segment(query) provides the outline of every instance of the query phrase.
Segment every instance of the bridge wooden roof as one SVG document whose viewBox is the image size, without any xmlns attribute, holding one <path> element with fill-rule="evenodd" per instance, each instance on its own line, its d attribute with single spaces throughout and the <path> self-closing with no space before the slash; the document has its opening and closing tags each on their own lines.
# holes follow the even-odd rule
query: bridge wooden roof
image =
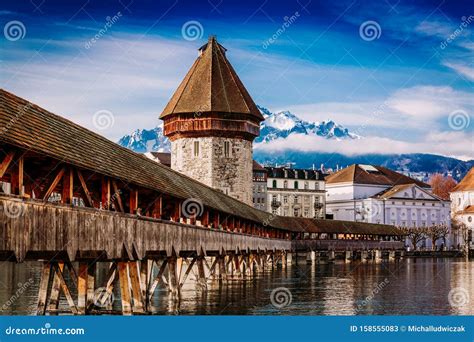
<svg viewBox="0 0 474 342">
<path fill-rule="evenodd" d="M 161 120 L 172 114 L 204 112 L 229 113 L 248 115 L 260 121 L 265 120 L 225 55 L 226 49 L 219 44 L 215 37 L 211 36 L 207 44 L 200 48 L 200 54 L 166 106 L 160 116 Z"/>
<path fill-rule="evenodd" d="M 268 226 L 289 231 L 323 230 L 328 229 L 332 232 L 339 225 L 341 232 L 356 233 L 367 232 L 372 229 L 372 234 L 382 234 L 393 235 L 395 227 L 386 225 L 363 225 L 353 222 L 340 224 L 336 221 L 316 220 L 275 216 L 254 208 L 158 163 L 119 145 L 93 132 L 4 90 L 0 88 L 0 141 L 86 169 L 181 199 L 195 198 L 201 200 L 204 205 L 219 211 L 261 223 L 267 222 Z"/>
</svg>

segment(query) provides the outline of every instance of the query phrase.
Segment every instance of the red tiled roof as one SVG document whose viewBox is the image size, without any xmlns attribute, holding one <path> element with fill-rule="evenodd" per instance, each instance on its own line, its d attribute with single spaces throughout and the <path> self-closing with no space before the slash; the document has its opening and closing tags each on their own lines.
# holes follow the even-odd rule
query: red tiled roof
<svg viewBox="0 0 474 342">
<path fill-rule="evenodd" d="M 416 184 L 423 188 L 430 188 L 430 185 L 381 166 L 369 165 L 369 168 L 360 164 L 354 164 L 350 166 L 326 177 L 326 183 L 331 184 L 348 182 L 352 182 L 356 184 L 381 185 L 386 185 L 391 186 L 403 184 Z M 373 172 L 369 170 L 373 168 Z"/>
<path fill-rule="evenodd" d="M 451 192 L 462 191 L 470 191 L 474 190 L 474 167 L 472 167 L 462 180 L 453 188 Z"/>
</svg>

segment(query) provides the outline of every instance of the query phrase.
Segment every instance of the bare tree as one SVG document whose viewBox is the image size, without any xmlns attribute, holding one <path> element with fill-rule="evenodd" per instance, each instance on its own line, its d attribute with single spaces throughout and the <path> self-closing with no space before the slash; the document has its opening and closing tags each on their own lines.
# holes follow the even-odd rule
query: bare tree
<svg viewBox="0 0 474 342">
<path fill-rule="evenodd" d="M 430 226 L 426 228 L 426 235 L 431 239 L 432 243 L 432 251 L 436 250 L 436 241 L 440 239 L 443 239 L 443 244 L 446 245 L 446 237 L 449 233 L 449 227 L 445 224 L 436 224 Z"/>
<path fill-rule="evenodd" d="M 455 215 L 452 219 L 452 224 L 453 230 L 457 232 L 457 233 L 462 239 L 463 244 L 461 247 L 461 249 L 465 255 L 469 255 L 469 244 L 468 240 L 469 236 L 469 229 L 467 225 L 463 222 L 456 216 Z"/>
<path fill-rule="evenodd" d="M 418 245 L 423 239 L 427 237 L 427 229 L 424 227 L 401 227 L 398 229 L 401 229 L 409 239 L 413 246 L 415 251 L 418 249 Z"/>
</svg>

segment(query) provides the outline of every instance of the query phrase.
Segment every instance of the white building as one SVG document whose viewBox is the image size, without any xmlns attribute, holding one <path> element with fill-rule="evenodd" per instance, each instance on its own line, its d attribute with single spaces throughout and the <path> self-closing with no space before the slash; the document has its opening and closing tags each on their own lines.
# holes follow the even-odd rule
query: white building
<svg viewBox="0 0 474 342">
<path fill-rule="evenodd" d="M 470 170 L 457 186 L 450 192 L 451 204 L 451 213 L 452 219 L 465 224 L 468 230 L 466 236 L 472 250 L 474 249 L 473 236 L 472 238 L 474 227 L 474 167 L 470 169 Z M 455 238 L 454 243 L 457 247 L 458 244 L 463 245 L 464 243 L 463 234 L 460 232 L 455 232 Z"/>
<path fill-rule="evenodd" d="M 321 171 L 308 169 L 296 169 L 281 167 L 266 167 L 267 173 L 267 210 L 275 215 L 288 216 L 295 216 L 313 218 L 325 218 L 325 187 L 324 176 Z"/>
<path fill-rule="evenodd" d="M 355 164 L 326 177 L 326 212 L 337 220 L 343 220 L 387 224 L 410 227 L 420 227 L 438 224 L 450 225 L 450 204 L 431 193 L 431 187 L 427 184 L 383 167 L 370 165 Z M 430 241 L 424 241 L 421 247 L 431 248 Z"/>
</svg>

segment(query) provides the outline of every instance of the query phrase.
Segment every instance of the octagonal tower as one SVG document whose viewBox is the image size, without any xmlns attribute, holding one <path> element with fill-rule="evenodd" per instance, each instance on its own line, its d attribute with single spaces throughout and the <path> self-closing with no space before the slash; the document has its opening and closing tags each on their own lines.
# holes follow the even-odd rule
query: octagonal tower
<svg viewBox="0 0 474 342">
<path fill-rule="evenodd" d="M 199 55 L 160 116 L 164 123 L 164 134 L 171 140 L 171 167 L 175 170 L 223 192 L 252 206 L 252 141 L 260 134 L 260 122 L 265 120 L 226 57 L 226 49 L 218 43 L 215 37 L 211 36 L 208 42 L 199 49 Z"/>
</svg>

